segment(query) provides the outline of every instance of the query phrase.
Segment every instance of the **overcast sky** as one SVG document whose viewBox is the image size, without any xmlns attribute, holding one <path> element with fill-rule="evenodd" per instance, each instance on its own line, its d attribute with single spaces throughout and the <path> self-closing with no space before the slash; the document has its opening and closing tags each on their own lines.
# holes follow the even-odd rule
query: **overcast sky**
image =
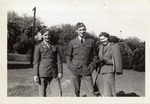
<svg viewBox="0 0 150 104">
<path fill-rule="evenodd" d="M 89 32 L 94 32 L 98 36 L 100 32 L 105 31 L 112 35 L 118 36 L 120 38 L 125 38 L 134 36 L 139 38 L 142 40 L 146 40 L 148 34 L 149 36 L 150 30 L 150 0 L 17 0 L 10 2 L 10 1 L 6 3 L 4 3 L 8 5 L 2 7 L 10 11 L 12 10 L 19 14 L 19 15 L 26 14 L 29 16 L 33 16 L 33 12 L 32 10 L 36 5 L 37 11 L 36 16 L 40 18 L 43 23 L 49 27 L 49 26 L 58 25 L 69 23 L 69 24 L 74 25 L 78 22 L 82 22 L 86 25 L 88 33 Z"/>
</svg>

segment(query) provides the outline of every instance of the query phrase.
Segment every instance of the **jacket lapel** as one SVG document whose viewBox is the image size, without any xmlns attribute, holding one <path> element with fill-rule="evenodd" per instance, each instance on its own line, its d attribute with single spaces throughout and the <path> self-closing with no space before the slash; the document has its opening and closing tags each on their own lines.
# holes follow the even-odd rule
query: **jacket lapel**
<svg viewBox="0 0 150 104">
<path fill-rule="evenodd" d="M 84 46 L 90 42 L 89 39 L 85 38 L 85 42 L 84 40 L 83 45 Z"/>
<path fill-rule="evenodd" d="M 102 60 L 103 58 L 103 53 L 104 55 L 103 51 L 104 52 L 103 50 L 104 46 L 102 45 L 99 46 L 99 51 L 98 56 L 99 54 L 99 59 Z"/>
<path fill-rule="evenodd" d="M 84 43 L 83 41 L 83 45 L 77 36 L 75 39 L 75 42 L 79 44 L 84 46 L 90 42 L 88 38 L 85 38 Z"/>
<path fill-rule="evenodd" d="M 81 45 L 81 42 L 77 36 L 75 39 L 75 42 Z"/>
<path fill-rule="evenodd" d="M 103 53 L 104 53 L 114 44 L 110 43 L 106 46 L 105 45 L 105 49 L 103 45 Z"/>
</svg>

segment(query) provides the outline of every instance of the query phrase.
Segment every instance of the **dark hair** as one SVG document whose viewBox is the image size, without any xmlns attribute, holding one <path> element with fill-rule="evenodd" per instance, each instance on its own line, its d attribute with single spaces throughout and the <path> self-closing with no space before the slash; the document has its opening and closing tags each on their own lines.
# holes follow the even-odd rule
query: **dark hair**
<svg viewBox="0 0 150 104">
<path fill-rule="evenodd" d="M 81 27 L 84 27 L 86 30 L 86 25 L 85 27 L 84 23 L 80 22 L 78 22 L 75 27 L 76 30 Z"/>
<path fill-rule="evenodd" d="M 99 38 L 101 36 L 107 37 L 105 38 L 108 38 L 108 41 L 111 42 L 110 37 L 110 35 L 106 32 L 102 32 L 99 34 Z"/>
<path fill-rule="evenodd" d="M 102 36 L 109 38 L 111 36 L 106 32 L 101 32 L 99 35 L 99 37 Z"/>
</svg>

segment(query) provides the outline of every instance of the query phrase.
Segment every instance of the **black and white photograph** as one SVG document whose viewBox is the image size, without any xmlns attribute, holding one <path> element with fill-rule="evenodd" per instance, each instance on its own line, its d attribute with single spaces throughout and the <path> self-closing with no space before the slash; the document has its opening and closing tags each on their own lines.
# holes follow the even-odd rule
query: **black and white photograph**
<svg viewBox="0 0 150 104">
<path fill-rule="evenodd" d="M 149 72 L 148 55 L 149 43 L 148 38 L 150 31 L 149 27 L 150 25 L 150 0 L 14 0 L 3 0 L 0 4 L 1 29 L 2 31 L 0 44 L 2 52 L 0 53 L 1 59 L 0 66 L 2 70 L 0 72 L 0 78 L 1 82 L 0 87 L 1 104 L 14 103 L 14 104 L 23 103 L 29 104 L 34 103 L 45 104 L 49 103 L 53 104 L 67 104 L 65 103 L 74 104 L 111 104 L 120 103 L 129 104 L 142 103 L 146 104 L 150 103 L 149 96 L 150 98 L 149 80 L 150 70 Z"/>
</svg>

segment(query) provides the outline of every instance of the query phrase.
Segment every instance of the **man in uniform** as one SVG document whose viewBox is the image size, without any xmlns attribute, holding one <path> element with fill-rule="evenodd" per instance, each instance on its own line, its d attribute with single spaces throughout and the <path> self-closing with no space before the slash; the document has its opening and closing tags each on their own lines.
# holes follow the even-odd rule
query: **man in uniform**
<svg viewBox="0 0 150 104">
<path fill-rule="evenodd" d="M 50 85 L 51 92 L 51 96 L 60 96 L 60 91 L 58 81 L 59 80 L 62 78 L 62 72 L 63 74 L 62 67 L 62 61 L 60 55 L 59 50 L 57 45 L 52 45 L 51 39 L 53 38 L 52 35 L 49 30 L 44 30 L 43 34 L 42 35 L 43 41 L 37 45 L 35 46 L 34 59 L 34 81 L 38 83 L 39 87 L 39 96 L 45 97 L 46 95 L 46 90 L 48 85 Z"/>
<path fill-rule="evenodd" d="M 66 58 L 68 67 L 70 69 L 71 75 L 71 83 L 74 96 L 80 97 L 80 92 L 81 78 L 83 82 L 87 91 L 87 96 L 95 96 L 93 86 L 93 82 L 91 74 L 95 66 L 95 65 L 94 61 L 97 57 L 94 45 L 94 41 L 91 39 L 87 37 L 86 32 L 86 28 L 84 24 L 79 22 L 79 23 L 76 24 L 76 31 L 78 35 L 75 39 L 70 41 L 69 47 L 68 49 Z"/>
</svg>

